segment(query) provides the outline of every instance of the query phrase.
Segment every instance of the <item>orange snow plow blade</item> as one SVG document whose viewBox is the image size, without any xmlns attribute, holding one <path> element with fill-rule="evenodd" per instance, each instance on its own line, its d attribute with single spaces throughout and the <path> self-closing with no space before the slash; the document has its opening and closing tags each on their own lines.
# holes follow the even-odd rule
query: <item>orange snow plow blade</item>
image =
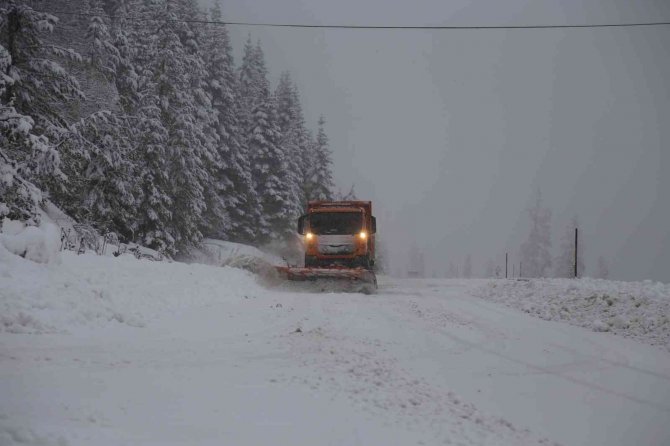
<svg viewBox="0 0 670 446">
<path fill-rule="evenodd" d="M 361 292 L 368 294 L 373 293 L 377 288 L 377 283 L 375 274 L 371 271 L 361 268 L 338 268 L 334 267 L 326 268 L 314 268 L 292 267 L 278 266 L 276 268 L 280 276 L 292 282 L 309 282 L 317 285 L 318 291 L 338 291 Z"/>
</svg>

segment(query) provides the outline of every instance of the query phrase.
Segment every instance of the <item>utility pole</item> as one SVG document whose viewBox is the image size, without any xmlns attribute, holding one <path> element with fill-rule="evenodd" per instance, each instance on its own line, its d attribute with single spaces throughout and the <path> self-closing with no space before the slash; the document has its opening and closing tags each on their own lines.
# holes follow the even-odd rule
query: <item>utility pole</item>
<svg viewBox="0 0 670 446">
<path fill-rule="evenodd" d="M 515 263 L 513 263 L 513 271 L 512 278 L 516 277 L 515 276 Z"/>
<path fill-rule="evenodd" d="M 522 263 L 520 260 L 519 265 L 520 265 L 519 268 L 519 277 L 522 277 Z"/>
<path fill-rule="evenodd" d="M 505 277 L 508 278 L 508 253 L 506 253 L 505 258 Z"/>
<path fill-rule="evenodd" d="M 578 278 L 578 229 L 576 226 L 575 231 L 575 240 L 574 259 L 574 278 Z"/>
</svg>

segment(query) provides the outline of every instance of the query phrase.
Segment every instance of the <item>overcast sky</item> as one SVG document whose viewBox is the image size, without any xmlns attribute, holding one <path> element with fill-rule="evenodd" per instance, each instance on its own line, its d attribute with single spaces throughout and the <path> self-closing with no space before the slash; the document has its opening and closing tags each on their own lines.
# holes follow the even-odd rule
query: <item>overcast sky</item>
<svg viewBox="0 0 670 446">
<path fill-rule="evenodd" d="M 625 280 L 652 279 L 670 283 L 670 27 L 543 30 L 428 31 L 287 29 L 230 26 L 237 63 L 241 58 L 241 48 L 248 34 L 262 42 L 274 85 L 282 70 L 289 70 L 300 89 L 307 118 L 313 129 L 319 114 L 324 113 L 333 152 L 337 185 L 346 190 L 353 182 L 360 198 L 374 200 L 381 235 L 391 254 L 393 271 L 405 270 L 405 254 L 413 240 L 425 251 L 429 272 L 444 273 L 450 260 L 461 266 L 467 253 L 472 255 L 475 274 L 481 274 L 488 258 L 503 265 L 506 250 L 517 263 L 519 248 L 529 229 L 526 211 L 539 187 L 546 207 L 552 209 L 553 255 L 557 255 L 561 236 L 572 217 L 578 215 L 585 252 L 587 275 L 595 273 L 599 254 L 609 260 L 611 277 Z M 506 0 L 455 1 L 430 0 L 398 1 L 345 0 L 227 0 L 221 3 L 226 20 L 318 24 L 413 25 L 582 24 L 670 20 L 670 2 L 663 0 Z"/>
</svg>

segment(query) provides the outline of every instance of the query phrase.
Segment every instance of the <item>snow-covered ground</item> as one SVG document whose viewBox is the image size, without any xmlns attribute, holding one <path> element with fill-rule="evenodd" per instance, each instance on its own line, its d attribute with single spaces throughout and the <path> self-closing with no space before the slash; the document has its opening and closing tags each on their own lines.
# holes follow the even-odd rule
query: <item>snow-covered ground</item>
<svg viewBox="0 0 670 446">
<path fill-rule="evenodd" d="M 109 445 L 179 444 L 192 445 L 404 445 L 419 444 L 510 445 L 539 444 L 592 445 L 670 445 L 670 355 L 667 350 L 612 334 L 540 319 L 473 296 L 483 281 L 381 279 L 379 294 L 367 296 L 356 294 L 313 294 L 263 289 L 250 272 L 226 267 L 138 260 L 131 256 L 110 257 L 64 253 L 48 264 L 35 263 L 12 254 L 0 246 L 0 444 Z"/>
<path fill-rule="evenodd" d="M 670 285 L 651 281 L 637 282 L 620 282 L 587 278 L 577 280 L 571 279 L 492 280 L 475 290 L 474 294 L 480 297 L 505 304 L 546 320 L 562 321 L 597 331 L 606 331 L 670 349 Z"/>
</svg>

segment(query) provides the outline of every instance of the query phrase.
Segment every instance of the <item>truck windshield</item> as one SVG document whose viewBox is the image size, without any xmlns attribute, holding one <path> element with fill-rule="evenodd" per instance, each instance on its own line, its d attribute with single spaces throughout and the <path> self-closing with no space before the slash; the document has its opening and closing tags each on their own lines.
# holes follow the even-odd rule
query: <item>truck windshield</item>
<svg viewBox="0 0 670 446">
<path fill-rule="evenodd" d="M 311 232 L 318 235 L 347 234 L 357 234 L 362 228 L 362 217 L 360 213 L 356 212 L 318 212 L 310 215 L 309 219 Z"/>
</svg>

